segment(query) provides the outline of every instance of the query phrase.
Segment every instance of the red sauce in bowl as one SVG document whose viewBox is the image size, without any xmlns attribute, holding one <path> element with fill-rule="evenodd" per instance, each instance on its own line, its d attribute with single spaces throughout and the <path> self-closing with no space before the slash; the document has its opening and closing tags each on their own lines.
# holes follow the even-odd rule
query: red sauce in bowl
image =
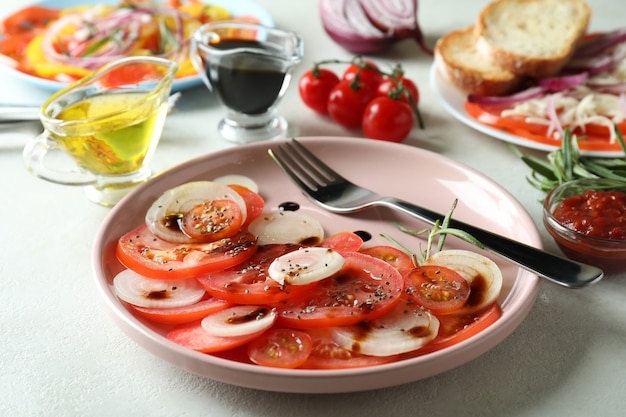
<svg viewBox="0 0 626 417">
<path fill-rule="evenodd" d="M 626 193 L 615 191 L 598 191 L 588 190 L 581 194 L 567 198 L 558 205 L 553 214 L 555 219 L 564 226 L 579 233 L 592 237 L 614 240 L 626 240 Z"/>
</svg>

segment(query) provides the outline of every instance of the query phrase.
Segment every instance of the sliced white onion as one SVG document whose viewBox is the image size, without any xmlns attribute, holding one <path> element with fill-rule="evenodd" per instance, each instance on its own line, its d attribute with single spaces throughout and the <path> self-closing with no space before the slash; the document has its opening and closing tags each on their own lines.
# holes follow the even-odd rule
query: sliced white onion
<svg viewBox="0 0 626 417">
<path fill-rule="evenodd" d="M 269 266 L 268 271 L 270 278 L 282 285 L 286 283 L 294 285 L 304 285 L 319 281 L 331 276 L 338 272 L 344 266 L 344 258 L 337 252 L 330 248 L 316 247 L 304 247 L 283 255 L 275 259 Z"/>
<path fill-rule="evenodd" d="M 298 211 L 276 211 L 269 213 L 264 213 L 250 223 L 248 230 L 258 238 L 258 245 L 277 244 L 303 244 L 312 246 L 320 243 L 324 238 L 324 231 L 320 222 L 312 217 Z"/>
<path fill-rule="evenodd" d="M 164 280 L 148 278 L 141 275 L 129 269 L 126 269 L 117 274 L 113 280 L 113 285 L 115 293 L 120 299 L 136 306 L 152 308 L 173 308 L 191 305 L 199 301 L 205 295 L 205 289 L 195 278 L 172 280 Z"/>
<path fill-rule="evenodd" d="M 244 305 L 238 305 L 210 314 L 201 321 L 202 328 L 208 333 L 214 336 L 226 337 L 241 336 L 260 332 L 265 330 L 272 326 L 277 317 L 276 311 L 266 306 Z"/>
<path fill-rule="evenodd" d="M 166 191 L 151 205 L 146 214 L 145 221 L 149 229 L 159 237 L 170 242 L 181 243 L 192 243 L 195 241 L 178 229 L 166 226 L 165 222 L 170 217 L 174 217 L 185 213 L 195 206 L 208 201 L 217 200 L 233 200 L 240 206 L 242 213 L 243 220 L 245 221 L 247 214 L 245 201 L 238 193 L 226 185 L 210 181 L 196 181 L 186 183 L 170 189 Z"/>
<path fill-rule="evenodd" d="M 257 183 L 251 178 L 247 176 L 236 174 L 229 174 L 231 175 L 226 175 L 213 179 L 213 183 L 214 182 L 227 185 L 233 184 L 240 185 L 256 193 L 260 191 Z"/>
<path fill-rule="evenodd" d="M 476 252 L 465 250 L 445 250 L 436 253 L 426 260 L 425 264 L 444 266 L 456 271 L 461 275 L 469 282 L 471 290 L 470 297 L 467 304 L 463 308 L 463 312 L 471 312 L 481 310 L 493 304 L 499 296 L 501 291 L 503 280 L 501 271 L 497 264 L 490 259 Z"/>
<path fill-rule="evenodd" d="M 431 341 L 438 335 L 440 321 L 428 311 L 412 303 L 402 300 L 389 312 L 377 320 L 359 323 L 358 325 L 334 328 L 333 337 L 337 344 L 346 349 L 362 354 L 381 357 L 394 355 L 413 351 L 422 347 Z"/>
</svg>

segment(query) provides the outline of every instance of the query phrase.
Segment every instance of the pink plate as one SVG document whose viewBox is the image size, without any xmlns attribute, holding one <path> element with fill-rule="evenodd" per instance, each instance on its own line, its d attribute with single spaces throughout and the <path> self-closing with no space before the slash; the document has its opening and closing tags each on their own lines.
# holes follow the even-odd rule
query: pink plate
<svg viewBox="0 0 626 417">
<path fill-rule="evenodd" d="M 142 223 L 147 208 L 165 190 L 192 180 L 208 180 L 227 174 L 241 174 L 253 178 L 258 184 L 268 211 L 285 202 L 297 202 L 303 211 L 321 220 L 328 234 L 342 230 L 368 231 L 374 237 L 365 245 L 386 244 L 390 242 L 378 235 L 384 232 L 392 235 L 408 247 L 418 250 L 419 240 L 399 232 L 390 222 L 394 220 L 410 228 L 419 229 L 425 225 L 409 217 L 383 208 L 371 210 L 354 215 L 337 215 L 326 212 L 311 203 L 270 159 L 266 151 L 280 142 L 272 141 L 232 148 L 198 158 L 169 170 L 137 188 L 114 207 L 101 226 L 95 240 L 92 257 L 92 263 L 97 285 L 107 308 L 120 328 L 139 344 L 155 355 L 183 369 L 219 381 L 240 386 L 272 391 L 304 393 L 332 393 L 369 390 L 407 383 L 429 377 L 462 365 L 490 350 L 513 332 L 532 308 L 538 292 L 539 278 L 535 275 L 492 256 L 502 269 L 505 278 L 499 302 L 504 313 L 499 320 L 481 333 L 458 344 L 436 352 L 398 362 L 366 368 L 343 370 L 299 370 L 267 368 L 199 353 L 177 345 L 164 338 L 165 328 L 148 322 L 132 313 L 125 304 L 116 298 L 111 288 L 112 278 L 123 268 L 114 256 L 118 237 Z M 320 157 L 346 177 L 379 193 L 396 196 L 444 213 L 452 206 L 454 199 L 459 201 L 453 217 L 477 225 L 537 247 L 542 246 L 538 230 L 526 211 L 514 197 L 495 183 L 476 171 L 440 155 L 405 145 L 366 139 L 323 137 L 311 137 L 299 139 Z M 446 248 L 470 248 L 465 243 L 450 237 L 446 242 Z"/>
</svg>

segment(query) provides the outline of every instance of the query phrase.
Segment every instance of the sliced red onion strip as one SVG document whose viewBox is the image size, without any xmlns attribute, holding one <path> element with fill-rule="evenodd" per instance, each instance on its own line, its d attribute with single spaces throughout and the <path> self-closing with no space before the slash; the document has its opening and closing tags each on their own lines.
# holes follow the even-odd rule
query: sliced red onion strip
<svg viewBox="0 0 626 417">
<path fill-rule="evenodd" d="M 603 52 L 607 49 L 620 43 L 626 41 L 626 28 L 605 33 L 582 43 L 579 45 L 574 54 L 574 58 L 591 57 Z"/>
<path fill-rule="evenodd" d="M 378 0 L 359 0 L 360 6 L 371 21 L 383 30 L 391 30 L 396 33 L 402 31 L 413 31 L 417 25 L 417 0 L 388 0 L 384 1 Z"/>
<path fill-rule="evenodd" d="M 506 96 L 481 96 L 472 94 L 468 95 L 467 100 L 470 102 L 485 105 L 509 105 L 521 102 L 542 96 L 546 92 L 546 88 L 539 86 L 534 86 L 512 95 Z"/>
<path fill-rule="evenodd" d="M 599 92 L 607 93 L 619 95 L 620 94 L 626 93 L 626 81 L 623 82 L 607 84 L 609 83 L 589 82 L 586 85 L 590 88 Z"/>
<path fill-rule="evenodd" d="M 537 82 L 539 86 L 543 87 L 552 92 L 556 92 L 582 85 L 587 81 L 589 77 L 587 72 L 581 72 L 583 73 L 546 78 L 539 79 Z"/>
</svg>

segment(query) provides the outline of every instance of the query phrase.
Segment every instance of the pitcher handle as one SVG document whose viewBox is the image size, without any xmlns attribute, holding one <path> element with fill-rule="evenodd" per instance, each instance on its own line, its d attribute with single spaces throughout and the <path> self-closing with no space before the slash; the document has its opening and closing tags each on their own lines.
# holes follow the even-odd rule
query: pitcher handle
<svg viewBox="0 0 626 417">
<path fill-rule="evenodd" d="M 44 131 L 43 133 L 36 137 L 29 140 L 25 146 L 23 153 L 24 162 L 28 170 L 38 177 L 54 183 L 66 185 L 88 185 L 96 183 L 97 179 L 93 174 L 83 171 L 79 169 L 63 171 L 52 168 L 46 163 L 47 156 L 57 152 L 65 155 L 58 143 L 50 138 L 48 132 Z"/>
</svg>

